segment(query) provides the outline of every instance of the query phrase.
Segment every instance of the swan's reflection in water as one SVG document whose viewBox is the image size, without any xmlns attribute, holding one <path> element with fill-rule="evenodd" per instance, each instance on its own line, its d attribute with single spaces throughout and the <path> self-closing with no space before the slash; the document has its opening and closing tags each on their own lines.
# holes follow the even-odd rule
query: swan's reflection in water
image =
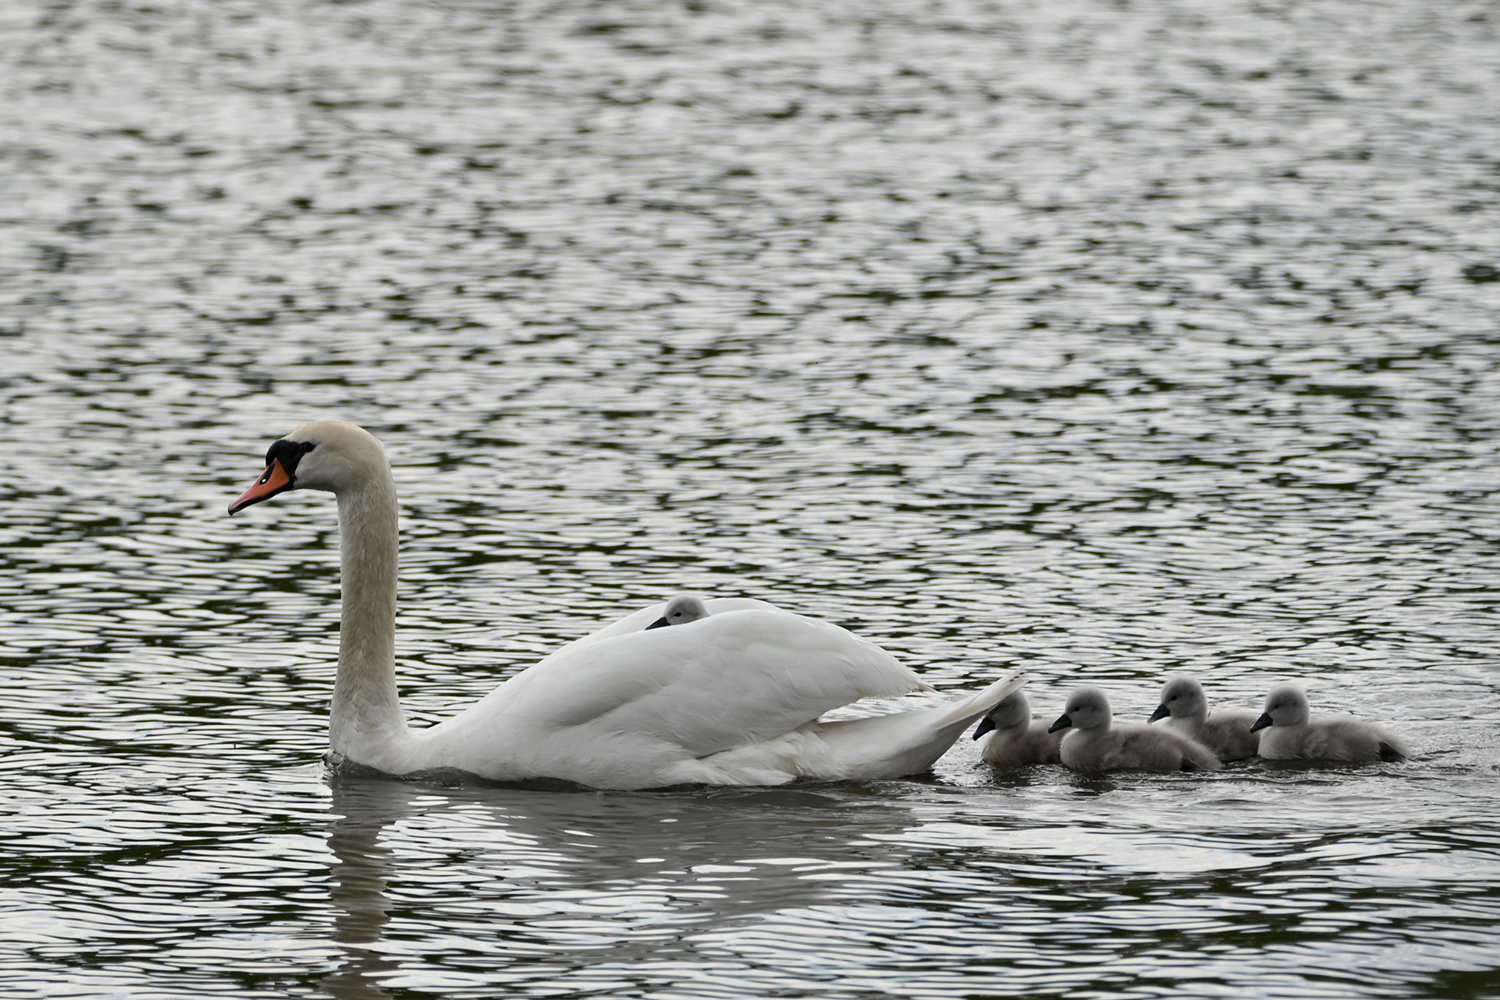
<svg viewBox="0 0 1500 1000">
<path fill-rule="evenodd" d="M 324 988 L 340 1000 L 378 1000 L 389 995 L 377 985 L 380 979 L 400 967 L 371 947 L 379 941 L 390 912 L 386 892 L 392 867 L 392 851 L 378 842 L 382 828 L 412 800 L 405 787 L 398 783 L 367 780 L 362 782 L 340 781 L 334 784 L 333 811 L 337 817 L 329 830 L 328 844 L 336 859 L 331 870 L 331 898 L 335 908 L 334 940 L 346 956 L 338 971 L 324 980 Z"/>
<path fill-rule="evenodd" d="M 660 959 L 692 960 L 692 935 L 827 899 L 850 880 L 902 862 L 902 849 L 890 842 L 915 823 L 908 808 L 881 799 L 870 788 L 839 785 L 623 793 L 425 785 L 381 778 L 334 775 L 329 846 L 335 858 L 331 873 L 335 941 L 345 955 L 341 967 L 323 982 L 332 996 L 362 1000 L 387 996 L 380 984 L 446 965 L 444 953 L 465 972 L 516 983 L 607 962 L 616 967 Z"/>
</svg>

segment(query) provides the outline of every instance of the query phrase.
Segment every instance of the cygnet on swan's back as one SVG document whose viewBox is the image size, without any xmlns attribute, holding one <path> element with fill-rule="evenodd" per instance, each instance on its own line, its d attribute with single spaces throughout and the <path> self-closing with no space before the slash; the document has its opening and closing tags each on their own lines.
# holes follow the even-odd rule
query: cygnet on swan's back
<svg viewBox="0 0 1500 1000">
<path fill-rule="evenodd" d="M 692 594 L 680 594 L 669 600 L 661 617 L 654 622 L 646 626 L 647 630 L 657 628 L 683 624 L 699 620 L 708 616 L 709 612 L 702 598 Z"/>
<path fill-rule="evenodd" d="M 1295 759 L 1345 761 L 1401 760 L 1412 756 L 1406 743 L 1387 729 L 1350 716 L 1311 717 L 1306 694 L 1296 684 L 1282 684 L 1272 689 L 1267 696 L 1264 712 L 1252 727 L 1260 733 L 1259 755 L 1264 758 L 1282 760 Z"/>
<path fill-rule="evenodd" d="M 1060 748 L 1061 762 L 1071 770 L 1090 772 L 1130 769 L 1164 772 L 1184 770 L 1218 770 L 1222 766 L 1212 752 L 1197 742 L 1172 730 L 1140 724 L 1112 724 L 1112 713 L 1106 694 L 1095 686 L 1076 689 L 1068 699 L 1064 714 L 1051 726 L 1051 731 L 1068 729 Z"/>
<path fill-rule="evenodd" d="M 1017 691 L 1009 695 L 979 724 L 972 737 L 977 740 L 989 734 L 981 749 L 984 760 L 998 765 L 1015 767 L 1038 764 L 1056 764 L 1061 762 L 1059 747 L 1063 737 L 1061 732 L 1051 733 L 1046 722 L 1033 723 L 1029 703 L 1023 692 Z"/>
<path fill-rule="evenodd" d="M 1203 688 L 1196 679 L 1182 674 L 1168 679 L 1162 689 L 1159 705 L 1148 721 L 1152 723 L 1165 718 L 1164 726 L 1198 741 L 1212 751 L 1222 761 L 1238 760 L 1256 755 L 1261 736 L 1251 729 L 1258 717 L 1254 712 L 1217 712 L 1210 714 Z"/>
</svg>

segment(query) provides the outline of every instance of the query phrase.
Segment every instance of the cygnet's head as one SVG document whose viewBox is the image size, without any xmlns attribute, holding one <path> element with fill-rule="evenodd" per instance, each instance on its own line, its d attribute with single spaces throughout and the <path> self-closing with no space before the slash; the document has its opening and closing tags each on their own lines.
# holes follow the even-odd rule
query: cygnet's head
<svg viewBox="0 0 1500 1000">
<path fill-rule="evenodd" d="M 995 729 L 1027 728 L 1031 720 L 1031 712 L 1028 701 L 1023 692 L 1018 690 L 1005 697 L 977 726 L 972 738 L 977 739 Z"/>
<path fill-rule="evenodd" d="M 1082 731 L 1109 727 L 1112 717 L 1111 709 L 1106 695 L 1101 689 L 1090 686 L 1077 689 L 1070 696 L 1066 704 L 1064 714 L 1049 728 L 1049 732 L 1055 732 L 1062 729 L 1071 728 Z"/>
<path fill-rule="evenodd" d="M 1252 732 L 1274 725 L 1298 725 L 1308 722 L 1310 718 L 1310 709 L 1306 695 L 1297 685 L 1288 683 L 1276 686 L 1267 695 L 1264 712 L 1251 727 Z"/>
<path fill-rule="evenodd" d="M 1207 717 L 1207 702 L 1203 689 L 1196 679 L 1183 675 L 1179 675 L 1168 679 L 1162 688 L 1159 705 L 1148 721 L 1153 723 L 1165 717 L 1193 719 L 1197 718 L 1203 719 Z"/>
<path fill-rule="evenodd" d="M 646 627 L 647 630 L 692 622 L 707 617 L 709 613 L 704 602 L 700 597 L 690 594 L 681 594 L 669 600 L 661 617 Z"/>
</svg>

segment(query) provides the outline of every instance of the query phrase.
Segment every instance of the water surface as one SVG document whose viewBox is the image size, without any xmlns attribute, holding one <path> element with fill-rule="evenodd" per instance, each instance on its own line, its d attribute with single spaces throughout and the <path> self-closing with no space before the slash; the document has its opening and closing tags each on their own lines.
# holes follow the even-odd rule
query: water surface
<svg viewBox="0 0 1500 1000">
<path fill-rule="evenodd" d="M 1500 129 L 1495 16 L 1471 3 L 907 3 L 93 2 L 15 1 L 0 18 L 0 671 L 7 705 L 0 737 L 0 995 L 19 997 L 554 997 L 1500 997 L 1496 616 L 1500 413 Z M 1037 715 L 1052 714 L 1083 680 L 1108 688 L 1120 716 L 1145 719 L 1166 674 L 1198 673 L 1216 706 L 1250 709 L 1277 680 L 1302 679 L 1317 709 L 1382 720 L 1417 746 L 1418 761 L 1330 768 L 1244 763 L 1208 776 L 993 771 L 965 739 L 927 776 L 881 783 L 627 793 L 406 784 L 323 772 L 338 592 L 333 505 L 302 494 L 226 518 L 271 440 L 312 418 L 360 421 L 386 440 L 402 496 L 401 685 L 414 725 L 439 720 L 563 642 L 679 589 L 766 598 L 876 638 L 941 689 L 971 690 L 1024 662 Z"/>
</svg>

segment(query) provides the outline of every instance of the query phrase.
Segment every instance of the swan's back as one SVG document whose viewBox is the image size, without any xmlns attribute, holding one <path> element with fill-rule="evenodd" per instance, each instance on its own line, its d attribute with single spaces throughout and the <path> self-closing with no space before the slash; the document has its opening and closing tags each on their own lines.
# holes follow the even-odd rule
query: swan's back
<svg viewBox="0 0 1500 1000">
<path fill-rule="evenodd" d="M 714 780 L 694 769 L 699 759 L 782 737 L 831 710 L 868 697 L 896 697 L 922 687 L 919 677 L 886 651 L 834 625 L 754 603 L 753 609 L 721 611 L 709 600 L 710 616 L 684 625 L 645 630 L 658 606 L 558 651 L 505 682 L 468 711 L 430 731 L 445 741 L 481 746 L 492 740 L 524 758 L 518 764 L 559 773 L 609 772 L 609 780 L 582 780 L 586 784 L 626 788 L 636 777 L 621 771 L 666 768 L 670 773 L 639 785 Z"/>
<path fill-rule="evenodd" d="M 552 659 L 569 655 L 575 647 L 632 633 L 644 631 L 665 616 L 674 599 L 641 609 L 615 621 L 554 651 L 534 666 L 540 666 Z M 752 598 L 708 598 L 701 601 L 703 609 L 709 617 L 732 611 L 749 610 L 763 610 L 790 614 L 772 603 Z"/>
</svg>

